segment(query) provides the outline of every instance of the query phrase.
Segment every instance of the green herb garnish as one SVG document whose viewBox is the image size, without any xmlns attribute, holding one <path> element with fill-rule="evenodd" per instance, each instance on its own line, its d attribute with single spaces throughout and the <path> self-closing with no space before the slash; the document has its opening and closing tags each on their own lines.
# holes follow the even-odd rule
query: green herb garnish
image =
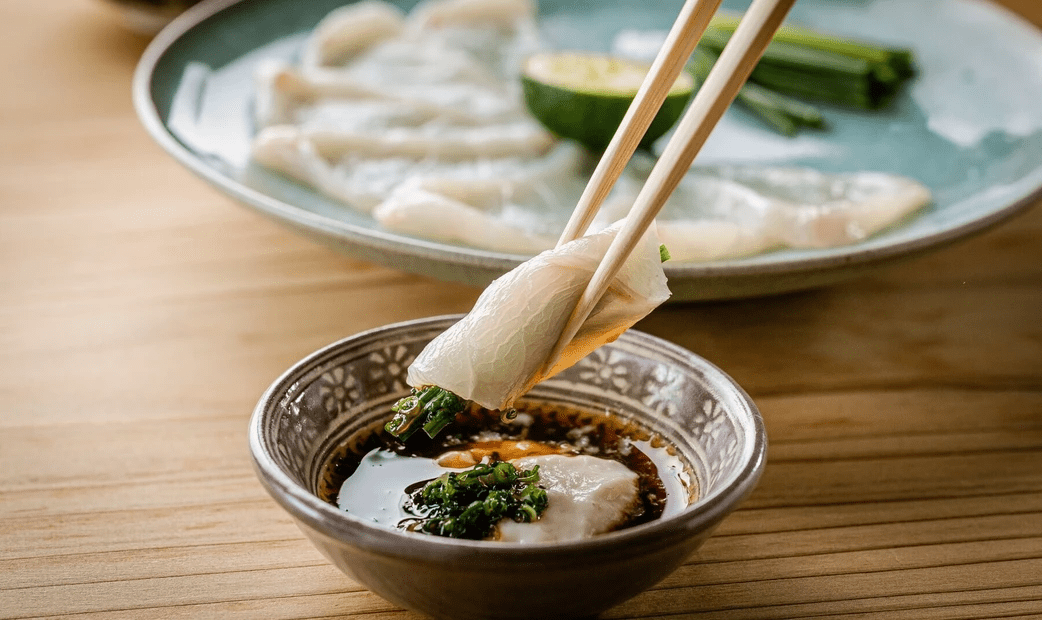
<svg viewBox="0 0 1042 620">
<path fill-rule="evenodd" d="M 462 398 L 447 390 L 434 386 L 427 386 L 419 389 L 413 389 L 410 395 L 399 400 L 391 408 L 395 414 L 385 426 L 385 430 L 400 440 L 405 441 L 417 430 L 422 427 L 425 433 L 433 439 L 444 427 L 453 422 L 457 414 L 465 410 L 471 402 Z"/>
<path fill-rule="evenodd" d="M 411 504 L 419 515 L 410 528 L 434 535 L 478 540 L 488 537 L 501 519 L 510 518 L 517 522 L 530 522 L 538 519 L 548 505 L 547 491 L 536 484 L 539 480 L 538 465 L 529 470 L 519 470 L 509 462 L 500 461 L 490 464 L 480 464 L 460 473 L 451 472 L 429 482 L 410 496 Z"/>
<path fill-rule="evenodd" d="M 824 116 L 816 107 L 793 98 L 807 99 L 869 111 L 884 107 L 892 100 L 905 82 L 915 74 L 913 51 L 908 49 L 883 46 L 821 34 L 805 28 L 787 25 L 778 30 L 736 100 L 779 133 L 793 136 L 801 127 L 824 128 Z M 703 81 L 736 28 L 740 18 L 718 14 L 700 40 L 689 66 L 697 80 Z"/>
</svg>

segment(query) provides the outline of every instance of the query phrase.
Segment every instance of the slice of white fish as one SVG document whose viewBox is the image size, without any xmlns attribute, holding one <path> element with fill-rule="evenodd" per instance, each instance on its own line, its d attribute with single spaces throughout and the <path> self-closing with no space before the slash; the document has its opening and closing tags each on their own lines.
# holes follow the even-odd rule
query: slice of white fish
<svg viewBox="0 0 1042 620">
<path fill-rule="evenodd" d="M 379 0 L 364 0 L 334 10 L 321 20 L 308 39 L 302 54 L 301 64 L 305 67 L 333 66 L 342 64 L 358 54 L 382 41 L 400 35 L 404 29 L 405 15 L 399 8 Z"/>
<path fill-rule="evenodd" d="M 256 163 L 314 187 L 323 193 L 365 213 L 369 213 L 397 184 L 393 178 L 389 179 L 384 175 L 370 175 L 376 178 L 366 178 L 364 173 L 359 180 L 359 172 L 366 172 L 354 168 L 346 169 L 335 166 L 320 154 L 311 140 L 296 127 L 289 125 L 276 125 L 262 130 L 253 141 L 250 154 Z M 369 182 L 355 182 L 360 180 Z"/>
<path fill-rule="evenodd" d="M 498 525 L 495 539 L 506 542 L 533 543 L 568 542 L 585 538 L 612 530 L 623 520 L 638 500 L 638 475 L 621 463 L 613 460 L 584 455 L 547 455 L 520 458 L 512 462 L 520 469 L 531 469 L 535 464 L 539 466 L 539 485 L 546 488 L 549 501 L 547 508 L 538 520 L 530 523 L 518 523 L 505 518 Z"/>
<path fill-rule="evenodd" d="M 505 409 L 537 383 L 568 367 L 603 344 L 610 342 L 668 298 L 669 294 L 659 255 L 659 243 L 653 227 L 646 233 L 610 285 L 607 292 L 569 344 L 553 368 L 545 368 L 544 363 L 584 289 L 619 228 L 615 226 L 537 255 L 493 282 L 482 294 L 469 314 L 429 343 L 409 367 L 407 381 L 413 386 L 437 385 L 490 409 Z"/>
<path fill-rule="evenodd" d="M 514 156 L 542 156 L 553 146 L 553 139 L 546 131 L 529 122 L 498 125 L 493 132 L 485 128 L 460 127 L 449 130 L 444 129 L 399 127 L 384 132 L 348 131 L 333 129 L 317 129 L 305 132 L 305 137 L 312 142 L 319 153 L 330 159 L 337 159 L 348 155 L 366 158 L 375 158 L 396 156 L 420 159 L 432 157 L 440 160 L 457 161 Z"/>
<path fill-rule="evenodd" d="M 518 111 L 516 104 L 506 99 L 501 91 L 473 85 L 461 84 L 442 86 L 434 96 L 420 84 L 397 84 L 390 88 L 344 72 L 319 69 L 305 71 L 280 61 L 261 62 L 255 72 L 256 94 L 254 108 L 255 119 L 259 127 L 280 124 L 293 124 L 315 128 L 358 128 L 375 125 L 369 115 L 359 115 L 359 110 L 375 107 L 390 111 L 382 121 L 386 124 L 396 122 L 415 127 L 422 123 L 436 120 L 454 126 L 478 125 L 529 120 Z"/>
<path fill-rule="evenodd" d="M 423 238 L 487 248 L 494 247 L 501 251 L 525 255 L 538 252 L 554 244 L 554 238 L 527 232 L 496 217 L 462 202 L 416 186 L 403 186 L 394 191 L 390 197 L 373 211 L 374 218 L 386 229 Z"/>
<path fill-rule="evenodd" d="M 252 144 L 252 158 L 259 164 L 310 185 L 364 213 L 371 213 L 388 230 L 435 240 L 464 242 L 479 247 L 534 254 L 554 245 L 558 221 L 553 217 L 561 193 L 567 191 L 577 199 L 583 188 L 577 172 L 583 163 L 582 152 L 576 145 L 557 143 L 545 157 L 533 158 L 514 156 L 460 162 L 398 156 L 358 158 L 349 166 L 337 165 L 322 153 L 310 134 L 295 126 L 279 125 L 262 129 Z M 461 212 L 480 214 L 492 228 L 484 235 L 461 235 L 457 219 Z M 422 223 L 406 221 L 418 209 L 421 202 L 426 204 Z M 539 242 L 510 243 L 509 236 L 516 236 Z"/>
<path fill-rule="evenodd" d="M 852 244 L 863 240 L 929 204 L 931 200 L 930 190 L 914 180 L 893 174 L 866 172 L 828 174 L 809 169 L 792 168 L 738 167 L 693 172 L 686 177 L 659 218 L 659 234 L 674 259 L 680 261 L 725 259 L 756 254 L 774 248 L 826 248 Z"/>
<path fill-rule="evenodd" d="M 750 166 L 694 168 L 686 175 L 657 218 L 659 238 L 669 250 L 672 262 L 707 261 L 742 257 L 782 248 L 826 248 L 858 243 L 930 204 L 931 194 L 928 188 L 914 180 L 895 174 L 874 172 L 826 173 L 806 168 Z M 651 161 L 638 155 L 620 179 L 616 189 L 619 198 L 603 207 L 594 223 L 599 225 L 623 217 L 650 169 Z"/>
<path fill-rule="evenodd" d="M 387 230 L 421 238 L 529 256 L 555 246 L 560 220 L 554 216 L 559 195 L 568 191 L 577 199 L 583 188 L 577 180 L 577 170 L 582 164 L 582 153 L 575 144 L 559 143 L 547 157 L 531 159 L 515 158 L 491 159 L 464 166 L 428 168 L 417 167 L 413 177 L 401 183 L 371 214 Z"/>
<path fill-rule="evenodd" d="M 532 0 L 426 0 L 415 7 L 408 18 L 410 28 L 420 29 L 442 28 L 456 26 L 491 26 L 503 28 L 513 27 L 519 20 L 534 20 L 536 13 L 536 3 Z"/>
</svg>

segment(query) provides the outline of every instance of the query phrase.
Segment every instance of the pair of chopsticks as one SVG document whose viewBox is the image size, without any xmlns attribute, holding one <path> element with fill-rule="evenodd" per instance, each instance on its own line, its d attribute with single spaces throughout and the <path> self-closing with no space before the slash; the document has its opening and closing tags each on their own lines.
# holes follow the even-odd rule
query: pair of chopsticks
<svg viewBox="0 0 1042 620">
<path fill-rule="evenodd" d="M 548 359 L 545 368 L 551 368 L 605 292 L 611 281 L 690 167 L 696 155 L 747 79 L 795 0 L 754 0 L 695 97 L 653 169 L 620 230 L 610 246 L 579 300 Z M 678 75 L 685 65 L 722 0 L 687 0 L 619 128 L 606 149 L 566 226 L 558 246 L 582 236 L 631 157 Z"/>
</svg>

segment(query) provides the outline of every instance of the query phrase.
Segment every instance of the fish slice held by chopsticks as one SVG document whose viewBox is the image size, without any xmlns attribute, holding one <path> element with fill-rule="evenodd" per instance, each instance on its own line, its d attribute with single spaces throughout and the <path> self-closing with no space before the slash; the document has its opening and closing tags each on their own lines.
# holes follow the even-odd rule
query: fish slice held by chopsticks
<svg viewBox="0 0 1042 620">
<path fill-rule="evenodd" d="M 617 225 L 536 256 L 493 282 L 480 296 L 471 312 L 428 344 L 408 368 L 407 381 L 417 392 L 394 406 L 395 415 L 386 429 L 403 440 L 420 428 L 433 437 L 472 401 L 490 410 L 506 410 L 538 382 L 575 363 L 601 345 L 612 341 L 670 296 L 661 264 L 658 239 L 651 230 L 640 239 L 632 254 L 611 281 L 601 302 L 591 313 L 554 368 L 542 367 L 600 260 L 621 227 Z"/>
<path fill-rule="evenodd" d="M 507 409 L 536 383 L 566 368 L 605 343 L 612 341 L 669 297 L 652 221 L 746 78 L 794 0 L 755 0 L 665 150 L 627 219 L 600 233 L 582 236 L 596 212 L 633 153 L 717 7 L 720 0 L 688 0 L 614 138 L 608 146 L 557 247 L 531 259 L 490 284 L 466 317 L 433 340 L 409 366 L 408 381 L 415 393 L 394 406 L 395 415 L 386 429 L 403 440 L 420 428 L 433 437 L 472 401 L 490 409 Z"/>
</svg>

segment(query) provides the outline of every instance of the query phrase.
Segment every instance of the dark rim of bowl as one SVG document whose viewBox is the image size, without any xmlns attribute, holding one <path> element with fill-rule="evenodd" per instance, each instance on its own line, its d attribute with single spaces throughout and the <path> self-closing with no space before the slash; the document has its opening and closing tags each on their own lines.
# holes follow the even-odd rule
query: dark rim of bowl
<svg viewBox="0 0 1042 620">
<path fill-rule="evenodd" d="M 294 481 L 275 462 L 262 436 L 263 422 L 286 389 L 299 377 L 303 369 L 312 367 L 324 359 L 338 354 L 348 343 L 376 336 L 387 331 L 433 326 L 443 322 L 446 328 L 463 315 L 444 315 L 391 324 L 358 333 L 319 349 L 291 366 L 266 390 L 254 410 L 249 426 L 249 447 L 259 479 L 275 500 L 302 523 L 326 536 L 375 555 L 405 558 L 417 561 L 444 561 L 454 552 L 493 561 L 523 557 L 527 562 L 552 557 L 558 561 L 567 557 L 578 563 L 590 562 L 592 555 L 626 556 L 643 554 L 690 537 L 694 533 L 713 527 L 754 489 L 765 467 L 767 440 L 763 419 L 750 397 L 733 379 L 712 363 L 684 348 L 654 336 L 635 330 L 626 331 L 620 338 L 639 344 L 643 342 L 671 351 L 729 387 L 744 406 L 748 417 L 741 422 L 746 431 L 745 445 L 741 449 L 740 467 L 713 492 L 701 498 L 682 512 L 669 518 L 575 542 L 526 544 L 463 540 L 409 533 L 370 524 L 337 509 Z"/>
</svg>

